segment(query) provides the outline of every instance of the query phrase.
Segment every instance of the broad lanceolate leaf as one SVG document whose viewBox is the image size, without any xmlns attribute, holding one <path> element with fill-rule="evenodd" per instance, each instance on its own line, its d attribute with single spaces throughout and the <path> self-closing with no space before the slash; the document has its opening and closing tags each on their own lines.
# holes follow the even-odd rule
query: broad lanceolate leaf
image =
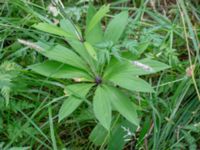
<svg viewBox="0 0 200 150">
<path fill-rule="evenodd" d="M 119 39 L 123 32 L 128 22 L 128 12 L 121 12 L 121 13 L 115 16 L 113 20 L 111 20 L 111 21 L 108 25 L 106 29 L 104 37 L 105 37 L 105 39 L 113 42 L 116 43 Z"/>
<path fill-rule="evenodd" d="M 65 31 L 71 35 L 75 37 L 74 38 L 78 39 L 76 40 L 81 40 L 82 39 L 81 34 L 81 32 L 76 25 L 75 27 L 75 23 L 74 25 L 70 20 L 64 19 L 63 18 L 60 22 L 60 27 Z"/>
<path fill-rule="evenodd" d="M 92 44 L 95 44 L 101 41 L 102 41 L 103 37 L 103 32 L 101 26 L 101 22 L 97 23 L 91 31 L 85 35 L 86 41 L 87 41 Z M 86 22 L 86 26 L 89 26 L 89 24 L 93 16 L 95 15 L 96 11 L 95 7 L 94 6 L 90 4 L 87 12 Z"/>
<path fill-rule="evenodd" d="M 97 124 L 90 134 L 89 139 L 91 141 L 96 145 L 98 146 L 102 145 L 105 141 L 103 140 L 105 140 L 107 135 L 108 135 L 108 131 L 99 123 L 100 124 Z M 108 141 L 107 139 L 106 143 Z"/>
<path fill-rule="evenodd" d="M 153 69 L 152 70 L 153 73 L 163 70 L 170 68 L 171 67 L 161 62 L 155 60 L 149 59 L 144 59 L 137 61 L 148 66 Z M 142 69 L 136 66 L 139 72 L 139 68 L 140 70 Z"/>
<path fill-rule="evenodd" d="M 59 111 L 59 122 L 70 115 L 75 109 L 76 111 L 76 109 L 82 102 L 83 101 L 79 98 L 72 96 L 70 97 L 64 101 L 64 102 L 61 107 Z"/>
<path fill-rule="evenodd" d="M 115 84 L 119 85 L 120 87 L 125 88 L 132 91 L 143 92 L 153 92 L 153 88 L 145 81 L 141 79 L 130 74 L 124 73 L 119 73 L 121 74 L 116 74 L 112 76 L 110 76 L 109 81 L 111 81 Z"/>
<path fill-rule="evenodd" d="M 112 59 L 110 62 L 110 63 L 106 69 L 104 76 L 105 79 L 107 79 L 111 77 L 112 75 L 124 73 L 126 74 L 137 75 L 145 75 L 155 73 L 162 70 L 169 68 L 169 66 L 163 63 L 153 60 L 149 59 L 145 59 L 137 61 L 134 62 L 138 62 L 146 66 L 147 68 L 147 66 L 152 69 L 146 69 L 140 65 L 137 65 L 137 63 L 134 63 L 130 61 L 124 61 L 122 60 L 120 61 L 116 59 Z"/>
<path fill-rule="evenodd" d="M 121 60 L 119 61 L 118 59 L 112 58 L 109 63 L 105 70 L 105 72 L 103 76 L 104 79 L 108 80 L 110 77 L 110 76 L 121 73 L 126 73 L 124 72 L 128 73 L 131 73 L 132 71 L 132 65 L 126 61 Z"/>
<path fill-rule="evenodd" d="M 66 95 L 71 96 L 69 95 L 73 95 L 79 97 L 85 97 L 88 92 L 94 84 L 90 83 L 80 83 L 76 84 L 73 84 L 66 86 L 65 90 L 64 90 Z"/>
<path fill-rule="evenodd" d="M 123 94 L 120 90 L 114 87 L 108 86 L 104 86 L 105 90 L 105 96 L 106 94 L 109 98 L 114 107 L 119 111 L 121 115 L 125 117 L 127 120 L 136 125 L 139 125 L 139 121 L 136 110 L 132 104 L 127 96 Z"/>
<path fill-rule="evenodd" d="M 60 62 L 76 67 L 87 71 L 88 69 L 87 65 L 86 64 L 76 53 L 69 49 L 61 45 L 51 46 L 48 45 L 44 43 L 39 42 L 38 45 L 44 49 L 44 51 L 40 51 L 40 53 L 52 60 L 54 60 Z"/>
<path fill-rule="evenodd" d="M 44 23 L 41 23 L 33 25 L 33 27 L 42 31 L 53 34 L 61 36 L 63 36 L 68 39 L 73 38 L 75 38 L 74 35 L 68 32 L 67 32 L 61 28 L 52 24 Z"/>
<path fill-rule="evenodd" d="M 67 91 L 69 95 L 70 95 L 68 99 L 65 100 L 61 107 L 59 111 L 59 121 L 60 121 L 69 116 L 83 101 L 82 98 L 84 98 L 89 91 L 90 89 L 93 85 L 94 84 L 72 84 L 74 85 L 70 85 L 67 87 Z"/>
<path fill-rule="evenodd" d="M 97 60 L 97 54 L 95 50 L 91 44 L 87 42 L 84 42 L 84 45 L 87 51 L 93 59 Z"/>
<path fill-rule="evenodd" d="M 84 78 L 86 80 L 92 81 L 92 78 L 84 71 L 65 64 L 59 63 L 61 62 L 51 61 L 50 60 L 42 63 L 35 64 L 28 67 L 30 69 L 37 73 L 47 77 L 56 78 Z"/>
<path fill-rule="evenodd" d="M 97 91 L 96 89 L 95 95 L 93 101 L 93 105 L 94 113 L 97 119 L 99 120 L 103 127 L 107 129 L 108 130 L 110 129 L 111 119 L 112 116 L 111 111 L 111 105 L 109 97 L 107 94 L 108 94 L 104 88 L 103 86 L 98 86 Z"/>
<path fill-rule="evenodd" d="M 82 57 L 84 61 L 87 62 L 87 63 L 90 67 L 95 69 L 95 61 L 90 55 L 86 49 L 84 45 L 85 44 L 81 42 L 76 40 L 72 40 L 70 41 L 69 42 L 69 43 L 73 48 L 81 57 L 81 59 Z"/>
<path fill-rule="evenodd" d="M 135 131 L 137 128 L 138 127 L 131 125 L 133 124 L 128 121 L 124 119 L 125 120 L 119 120 L 121 121 L 117 122 L 115 126 L 113 126 L 111 133 L 111 135 L 109 139 L 110 139 L 108 145 L 107 150 L 122 150 L 124 147 L 126 143 L 131 142 L 128 140 L 126 140 L 132 137 L 135 132 Z M 129 131 L 129 135 L 127 135 L 127 130 L 126 132 L 127 128 Z M 126 134 L 126 138 L 125 136 Z M 133 134 L 130 134 L 131 133 Z"/>
<path fill-rule="evenodd" d="M 101 20 L 106 14 L 108 11 L 109 13 L 109 5 L 105 6 L 105 5 L 101 7 L 98 11 L 92 18 L 88 24 L 88 26 L 86 28 L 86 33 L 92 32 L 91 31 Z"/>
<path fill-rule="evenodd" d="M 88 63 L 89 63 L 92 58 L 90 56 L 85 48 L 84 44 L 81 42 L 77 40 L 73 40 L 69 41 L 70 46 L 77 52 L 75 53 L 78 53 L 81 57 L 82 58 Z"/>
</svg>

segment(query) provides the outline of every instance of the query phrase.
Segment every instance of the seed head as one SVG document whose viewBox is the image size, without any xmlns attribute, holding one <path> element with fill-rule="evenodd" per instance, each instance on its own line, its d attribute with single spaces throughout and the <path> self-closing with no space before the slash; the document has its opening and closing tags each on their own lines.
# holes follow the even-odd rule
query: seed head
<svg viewBox="0 0 200 150">
<path fill-rule="evenodd" d="M 18 42 L 29 47 L 30 48 L 40 51 L 44 50 L 43 49 L 43 48 L 39 46 L 32 42 L 26 40 L 20 39 L 18 39 Z"/>
<path fill-rule="evenodd" d="M 141 68 L 146 71 L 152 72 L 153 70 L 153 68 L 147 65 L 137 61 L 132 61 L 132 64 L 140 68 Z"/>
</svg>

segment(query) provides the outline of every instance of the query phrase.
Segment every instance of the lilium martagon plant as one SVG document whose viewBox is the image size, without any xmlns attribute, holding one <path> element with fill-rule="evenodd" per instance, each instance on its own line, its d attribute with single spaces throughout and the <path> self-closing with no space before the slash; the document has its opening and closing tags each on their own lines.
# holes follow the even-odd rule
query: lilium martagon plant
<svg viewBox="0 0 200 150">
<path fill-rule="evenodd" d="M 69 47 L 56 43 L 52 45 L 46 42 L 37 41 L 35 49 L 49 59 L 44 62 L 28 66 L 31 70 L 46 77 L 68 79 L 76 79 L 74 84 L 66 85 L 64 92 L 68 94 L 67 100 L 65 99 L 59 111 L 59 121 L 60 121 L 66 118 L 84 102 L 91 106 L 95 116 L 98 121 L 105 129 L 109 131 L 111 127 L 112 118 L 113 118 L 112 112 L 116 111 L 134 125 L 139 126 L 139 120 L 135 106 L 127 95 L 127 91 L 146 92 L 153 92 L 152 86 L 138 76 L 154 73 L 169 67 L 169 66 L 157 61 L 148 59 L 136 60 L 129 60 L 128 58 L 122 57 L 118 60 L 112 53 L 110 46 L 102 48 L 103 43 L 112 43 L 112 45 L 119 44 L 119 40 L 125 29 L 128 22 L 128 12 L 124 11 L 114 16 L 107 26 L 104 32 L 102 29 L 101 20 L 109 12 L 109 8 L 108 4 L 103 6 L 97 11 L 91 4 L 88 9 L 86 20 L 86 28 L 84 34 L 82 35 L 81 30 L 68 19 L 62 19 L 58 26 L 47 23 L 40 23 L 33 26 L 41 31 L 63 37 L 69 44 Z M 89 91 L 94 91 L 92 102 L 87 98 Z"/>
</svg>

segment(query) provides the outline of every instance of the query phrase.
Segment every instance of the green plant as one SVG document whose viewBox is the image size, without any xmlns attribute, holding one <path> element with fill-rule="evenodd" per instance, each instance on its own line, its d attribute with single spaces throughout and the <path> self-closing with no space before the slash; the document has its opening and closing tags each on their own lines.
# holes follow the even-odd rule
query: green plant
<svg viewBox="0 0 200 150">
<path fill-rule="evenodd" d="M 0 96 L 4 96 L 3 97 L 5 101 L 6 106 L 8 106 L 10 98 L 10 94 L 11 90 L 12 90 L 16 87 L 15 82 L 16 79 L 19 73 L 20 67 L 16 64 L 12 62 L 7 62 L 9 61 L 2 63 L 0 66 L 0 86 L 1 94 Z"/>
<path fill-rule="evenodd" d="M 126 91 L 135 92 L 154 92 L 153 88 L 145 81 L 137 76 L 151 74 L 164 69 L 168 68 L 168 66 L 157 61 L 147 59 L 137 60 L 139 61 L 127 59 L 128 52 L 122 52 L 121 55 L 116 58 L 113 51 L 113 47 L 120 42 L 120 38 L 123 34 L 123 32 L 128 22 L 128 12 L 124 11 L 116 15 L 108 24 L 104 33 L 101 27 L 101 20 L 106 15 L 109 10 L 109 6 L 102 6 L 97 12 L 93 6 L 90 6 L 88 10 L 84 35 L 82 35 L 80 29 L 69 20 L 65 19 L 60 20 L 60 27 L 46 23 L 41 23 L 34 25 L 35 28 L 40 30 L 60 36 L 69 43 L 71 49 L 58 43 L 42 42 L 40 41 L 36 43 L 22 42 L 23 43 L 30 46 L 49 59 L 42 63 L 36 64 L 28 67 L 33 71 L 48 77 L 53 78 L 73 79 L 74 83 L 65 87 L 65 92 L 68 97 L 63 103 L 59 112 L 59 121 L 60 121 L 69 116 L 81 103 L 85 102 L 94 109 L 93 111 L 97 119 L 105 129 L 110 130 L 112 119 L 112 111 L 116 110 L 129 121 L 137 126 L 139 125 L 139 119 L 137 115 L 137 109 L 133 103 L 135 103 L 129 99 L 129 93 Z M 91 102 L 88 96 L 92 91 L 93 102 Z"/>
<path fill-rule="evenodd" d="M 197 1 L 183 0 L 168 0 L 164 1 L 152 0 L 137 0 L 133 1 L 127 0 L 107 0 L 101 1 L 83 0 L 55 0 L 33 0 L 29 1 L 23 0 L 8 0 L 0 2 L 0 111 L 0 149 L 6 150 L 15 149 L 104 149 L 112 150 L 133 149 L 169 150 L 173 149 L 194 150 L 200 148 L 200 119 L 199 115 L 200 109 L 198 98 L 199 92 L 199 35 L 200 8 Z M 105 96 L 109 92 L 108 87 L 124 95 L 138 115 L 139 127 L 126 119 L 112 104 L 111 98 L 118 94 Z M 111 104 L 112 116 L 109 130 L 104 127 L 94 112 L 94 99 L 102 93 Z M 60 44 L 81 59 L 81 64 L 73 58 L 70 64 L 61 62 L 65 59 L 53 60 L 53 56 L 48 58 L 40 54 L 53 48 Z M 120 18 L 114 23 L 119 33 L 113 31 L 109 38 L 105 38 L 110 18 L 120 11 L 128 11 L 129 17 Z M 129 83 L 135 77 L 139 77 L 148 82 L 152 85 L 153 92 L 141 92 L 134 83 L 127 89 L 125 83 Z M 90 21 L 96 13 L 95 9 L 88 5 L 89 1 L 99 8 L 104 4 L 109 4 L 110 14 L 103 15 L 108 9 L 104 6 L 98 15 L 101 19 L 93 19 L 93 25 Z M 29 70 L 25 66 L 45 64 L 50 61 L 47 71 L 41 69 L 39 74 Z M 151 60 L 157 60 L 170 65 L 170 69 L 155 73 L 158 69 L 159 62 Z M 63 112 L 69 114 L 59 119 L 59 110 L 68 100 L 72 103 L 65 107 Z M 47 26 L 39 24 L 47 33 L 34 29 L 31 25 L 45 21 Z M 124 19 L 126 23 L 125 29 L 120 31 L 121 26 L 117 23 Z M 96 77 L 101 77 L 102 84 L 96 83 Z M 84 61 L 87 71 L 80 69 Z M 129 79 L 124 78 L 126 74 L 131 74 Z M 145 62 L 157 63 L 152 65 Z M 142 73 L 137 76 L 139 69 Z M 46 44 L 50 48 L 44 49 Z M 120 75 L 121 82 L 117 81 Z M 86 15 L 86 9 L 90 7 Z M 39 41 L 34 43 L 28 41 Z M 103 102 L 104 98 L 99 96 Z M 56 1 L 61 5 L 56 5 Z M 86 93 L 84 97 L 80 95 Z M 38 50 L 30 50 L 30 48 Z"/>
</svg>

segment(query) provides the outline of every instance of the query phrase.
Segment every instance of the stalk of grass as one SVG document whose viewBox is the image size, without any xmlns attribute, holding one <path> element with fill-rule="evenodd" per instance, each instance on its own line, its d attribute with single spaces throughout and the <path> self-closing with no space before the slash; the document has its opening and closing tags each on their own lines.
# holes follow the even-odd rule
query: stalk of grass
<svg viewBox="0 0 200 150">
<path fill-rule="evenodd" d="M 180 3 L 182 7 L 182 11 L 181 12 L 180 7 L 178 4 L 179 11 L 180 9 L 180 14 L 183 26 L 184 32 L 186 43 L 188 53 L 189 61 L 192 72 L 191 75 L 192 73 L 192 79 L 197 95 L 200 102 L 200 93 L 196 82 L 194 69 L 192 67 L 193 64 L 191 56 L 191 50 L 189 46 L 188 35 L 186 29 L 185 21 L 184 18 L 185 20 L 184 16 L 186 16 L 186 19 L 188 23 L 189 29 L 189 30 L 192 34 L 193 43 L 196 51 L 197 51 L 197 56 L 199 59 L 198 55 L 199 57 L 199 48 L 196 48 L 195 36 L 193 31 L 192 26 L 187 15 L 186 10 L 185 8 L 182 0 L 180 0 Z M 196 64 L 193 65 L 196 66 Z"/>
<path fill-rule="evenodd" d="M 50 105 L 48 109 L 49 115 L 49 122 L 50 128 L 51 138 L 52 142 L 53 150 L 57 150 L 58 149 L 57 146 L 56 141 L 54 128 L 52 116 L 52 110 Z"/>
</svg>

